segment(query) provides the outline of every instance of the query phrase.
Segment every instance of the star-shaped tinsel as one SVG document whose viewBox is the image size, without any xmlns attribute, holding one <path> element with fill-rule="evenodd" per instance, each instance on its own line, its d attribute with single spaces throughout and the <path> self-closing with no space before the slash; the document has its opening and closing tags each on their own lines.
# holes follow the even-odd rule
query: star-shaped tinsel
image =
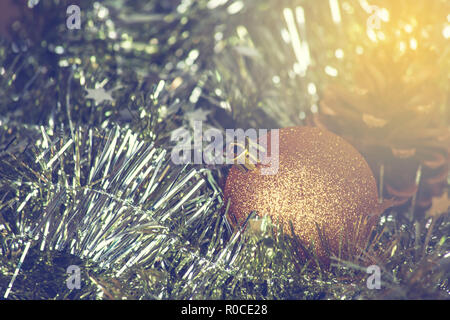
<svg viewBox="0 0 450 320">
<path fill-rule="evenodd" d="M 208 116 L 211 112 L 210 110 L 203 110 L 202 108 L 198 108 L 193 111 L 186 112 L 185 116 L 187 120 L 188 120 L 191 127 L 194 128 L 195 125 L 194 122 L 197 121 L 205 122 L 206 121 Z"/>
<path fill-rule="evenodd" d="M 107 91 L 102 87 L 101 88 L 91 89 L 87 88 L 86 91 L 89 93 L 86 95 L 86 99 L 94 99 L 96 104 L 100 104 L 104 101 L 108 101 L 113 102 L 114 100 L 111 95 L 111 93 L 114 89 Z"/>
</svg>

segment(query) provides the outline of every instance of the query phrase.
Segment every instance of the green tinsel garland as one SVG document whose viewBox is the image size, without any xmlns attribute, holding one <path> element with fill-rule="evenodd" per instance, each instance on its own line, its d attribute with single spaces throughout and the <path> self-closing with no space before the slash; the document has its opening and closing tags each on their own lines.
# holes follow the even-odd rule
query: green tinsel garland
<svg viewBox="0 0 450 320">
<path fill-rule="evenodd" d="M 272 221 L 250 217 L 248 224 L 260 227 L 232 230 L 225 220 L 220 185 L 228 168 L 212 168 L 171 166 L 168 157 L 174 144 L 169 141 L 171 132 L 182 126 L 189 128 L 187 114 L 199 108 L 211 111 L 207 124 L 220 128 L 247 127 L 274 127 L 303 122 L 305 112 L 317 103 L 317 96 L 308 92 L 309 82 L 324 83 L 327 79 L 319 72 L 312 73 L 311 78 L 293 77 L 289 70 L 294 58 L 292 50 L 277 34 L 264 29 L 282 30 L 281 9 L 291 2 L 247 1 L 237 13 L 227 5 L 213 7 L 213 1 L 79 1 L 83 16 L 82 30 L 68 31 L 65 26 L 66 4 L 59 1 L 41 1 L 29 19 L 41 25 L 30 33 L 30 21 L 24 20 L 13 42 L 2 40 L 0 48 L 0 219 L 0 290 L 2 297 L 11 283 L 9 299 L 312 299 L 449 298 L 449 215 L 444 215 L 423 221 L 398 221 L 395 211 L 384 215 L 367 253 L 382 269 L 382 290 L 369 290 L 366 284 L 368 273 L 355 261 L 338 261 L 328 270 L 313 269 L 299 260 L 295 253 L 298 243 L 282 234 L 274 235 Z M 327 52 L 316 51 L 330 42 L 312 37 L 332 22 L 322 17 L 326 3 L 313 7 L 319 26 L 308 25 L 308 40 L 318 63 L 326 62 Z M 69 264 L 81 267 L 81 289 L 69 290 L 66 284 Z M 111 100 L 97 101 L 86 98 L 86 90 L 100 88 L 111 94 Z M 261 26 L 254 19 L 263 15 L 272 22 Z"/>
</svg>

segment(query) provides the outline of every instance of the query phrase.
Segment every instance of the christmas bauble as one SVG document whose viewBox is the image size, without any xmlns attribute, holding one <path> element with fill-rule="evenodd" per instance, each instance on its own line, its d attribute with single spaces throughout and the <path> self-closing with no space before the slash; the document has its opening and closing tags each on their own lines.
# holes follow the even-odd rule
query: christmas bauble
<svg viewBox="0 0 450 320">
<path fill-rule="evenodd" d="M 311 258 L 322 263 L 330 263 L 330 257 L 347 258 L 356 254 L 365 247 L 370 231 L 377 220 L 380 211 L 376 182 L 370 168 L 361 154 L 342 138 L 326 130 L 310 127 L 291 127 L 278 130 L 278 139 L 271 140 L 272 131 L 258 140 L 258 144 L 265 147 L 266 153 L 262 156 L 276 160 L 271 152 L 276 149 L 271 145 L 277 142 L 279 157 L 277 163 L 258 163 L 255 170 L 242 171 L 236 164 L 231 168 L 224 187 L 225 202 L 229 202 L 228 219 L 235 225 L 242 225 L 253 210 L 260 216 L 269 215 L 275 224 L 282 227 L 285 233 L 292 236 L 290 224 L 297 238 L 302 244 L 299 249 L 302 257 Z M 263 173 L 262 169 L 268 166 L 279 169 L 275 174 Z"/>
</svg>

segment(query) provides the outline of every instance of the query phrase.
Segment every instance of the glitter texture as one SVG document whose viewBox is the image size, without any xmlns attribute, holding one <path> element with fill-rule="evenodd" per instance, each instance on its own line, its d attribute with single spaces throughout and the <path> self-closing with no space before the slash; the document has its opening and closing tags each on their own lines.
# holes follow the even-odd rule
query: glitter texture
<svg viewBox="0 0 450 320">
<path fill-rule="evenodd" d="M 343 258 L 355 254 L 357 249 L 363 247 L 371 228 L 375 222 L 379 211 L 377 188 L 375 179 L 365 159 L 345 140 L 330 132 L 321 129 L 308 127 L 292 127 L 279 130 L 279 169 L 276 175 L 261 175 L 261 164 L 253 171 L 243 172 L 235 167 L 231 168 L 224 191 L 226 201 L 230 200 L 229 218 L 242 224 L 251 211 L 255 211 L 260 215 L 270 215 L 274 223 L 279 223 L 289 234 L 289 221 L 292 221 L 295 233 L 305 246 L 313 249 L 312 253 L 322 261 L 326 263 L 331 255 Z M 260 144 L 264 144 L 266 137 L 260 137 Z M 266 139 L 269 143 L 267 148 L 270 153 L 270 139 Z M 307 252 L 302 251 L 302 256 L 308 256 Z"/>
</svg>

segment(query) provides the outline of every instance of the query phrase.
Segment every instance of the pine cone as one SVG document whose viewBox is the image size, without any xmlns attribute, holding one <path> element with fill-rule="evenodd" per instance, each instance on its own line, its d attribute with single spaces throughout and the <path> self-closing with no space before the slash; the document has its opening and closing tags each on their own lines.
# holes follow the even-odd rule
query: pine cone
<svg viewBox="0 0 450 320">
<path fill-rule="evenodd" d="M 353 76 L 353 83 L 347 86 L 340 84 L 331 85 L 325 89 L 320 105 L 320 113 L 313 115 L 312 120 L 317 126 L 326 128 L 346 138 L 365 155 L 379 181 L 383 179 L 383 196 L 398 199 L 403 203 L 416 194 L 415 209 L 423 213 L 431 204 L 432 197 L 441 195 L 446 185 L 449 167 L 449 141 L 450 131 L 444 119 L 446 90 L 439 87 L 443 82 L 440 77 L 440 69 L 436 54 L 428 50 L 412 50 L 402 54 L 392 46 L 386 46 L 364 53 L 355 64 L 357 70 Z M 421 168 L 418 184 L 416 180 L 419 167 Z M 380 174 L 381 165 L 384 169 L 383 178 Z"/>
</svg>

